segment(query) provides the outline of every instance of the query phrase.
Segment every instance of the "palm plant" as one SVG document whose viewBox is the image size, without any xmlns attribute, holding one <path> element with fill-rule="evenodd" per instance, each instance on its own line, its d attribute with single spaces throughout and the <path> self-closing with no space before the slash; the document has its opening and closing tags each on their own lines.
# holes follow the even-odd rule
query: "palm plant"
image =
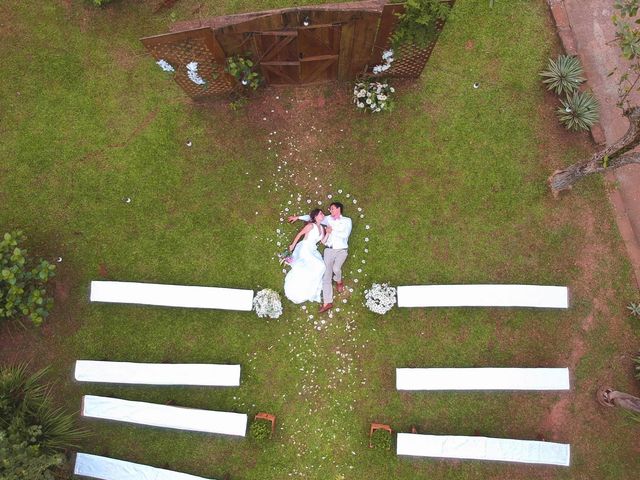
<svg viewBox="0 0 640 480">
<path fill-rule="evenodd" d="M 539 74 L 546 79 L 542 81 L 544 82 L 549 90 L 553 90 L 559 95 L 565 94 L 567 95 L 571 94 L 577 90 L 580 84 L 584 82 L 586 78 L 582 78 L 583 70 L 579 59 L 575 56 L 559 55 L 556 61 L 549 59 L 549 64 L 547 69 Z"/>
<path fill-rule="evenodd" d="M 74 427 L 73 415 L 66 413 L 62 408 L 57 408 L 52 405 L 50 390 L 43 380 L 48 368 L 40 370 L 33 374 L 29 373 L 25 364 L 14 366 L 4 366 L 0 368 L 0 428 L 8 428 L 13 427 L 25 431 L 37 426 L 37 441 L 41 446 L 50 451 L 59 451 L 69 447 L 76 446 L 75 442 L 87 435 L 86 431 Z"/>
<path fill-rule="evenodd" d="M 576 91 L 565 99 L 560 101 L 562 105 L 557 111 L 557 115 L 560 121 L 567 129 L 576 131 L 587 130 L 597 122 L 599 117 L 599 106 L 598 102 L 592 94 L 588 92 L 584 92 Z"/>
</svg>

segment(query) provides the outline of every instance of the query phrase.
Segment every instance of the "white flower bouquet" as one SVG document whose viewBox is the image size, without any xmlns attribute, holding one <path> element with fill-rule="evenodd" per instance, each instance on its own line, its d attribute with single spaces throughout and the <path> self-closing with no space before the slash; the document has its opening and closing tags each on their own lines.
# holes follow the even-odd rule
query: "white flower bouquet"
<svg viewBox="0 0 640 480">
<path fill-rule="evenodd" d="M 354 88 L 353 95 L 354 102 L 359 109 L 366 110 L 373 112 L 379 112 L 387 110 L 391 110 L 392 106 L 390 95 L 396 90 L 387 83 L 377 82 L 357 82 Z"/>
<path fill-rule="evenodd" d="M 375 75 L 379 74 L 384 72 L 390 68 L 392 63 L 394 60 L 394 53 L 392 49 L 383 51 L 382 57 L 383 63 L 379 65 L 374 66 L 372 70 Z"/>
<path fill-rule="evenodd" d="M 175 71 L 174 67 L 165 60 L 161 59 L 156 62 L 156 63 L 163 71 L 168 72 L 175 72 Z"/>
<path fill-rule="evenodd" d="M 253 300 L 253 307 L 259 318 L 267 317 L 276 319 L 281 316 L 283 312 L 281 300 L 279 295 L 276 291 L 269 289 L 263 289 L 256 294 Z"/>
<path fill-rule="evenodd" d="M 198 62 L 192 61 L 186 65 L 187 73 L 190 80 L 194 83 L 198 85 L 205 85 L 206 81 L 199 75 L 198 70 Z"/>
<path fill-rule="evenodd" d="M 396 288 L 386 284 L 380 284 L 374 283 L 370 289 L 365 291 L 366 306 L 373 312 L 382 315 L 386 313 L 396 305 Z"/>
</svg>

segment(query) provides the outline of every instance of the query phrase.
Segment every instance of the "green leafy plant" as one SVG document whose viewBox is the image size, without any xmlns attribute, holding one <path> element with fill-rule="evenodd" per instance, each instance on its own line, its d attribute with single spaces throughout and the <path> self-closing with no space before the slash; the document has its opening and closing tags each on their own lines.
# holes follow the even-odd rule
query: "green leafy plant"
<svg viewBox="0 0 640 480">
<path fill-rule="evenodd" d="M 227 58 L 227 64 L 225 70 L 227 72 L 235 78 L 242 86 L 256 90 L 262 82 L 262 77 L 258 72 L 254 71 L 254 63 L 248 58 L 237 55 Z"/>
<path fill-rule="evenodd" d="M 251 437 L 257 440 L 262 441 L 269 439 L 271 435 L 271 422 L 266 420 L 261 419 L 257 419 L 252 422 L 250 426 L 250 433 Z"/>
<path fill-rule="evenodd" d="M 241 110 L 246 106 L 248 101 L 246 97 L 241 97 L 231 101 L 230 100 L 229 107 L 232 111 L 237 112 Z"/>
<path fill-rule="evenodd" d="M 450 3 L 439 0 L 407 0 L 404 13 L 398 14 L 398 22 L 392 36 L 392 47 L 394 50 L 404 44 L 413 44 L 420 47 L 426 47 L 430 43 L 437 38 L 438 34 L 437 22 L 446 20 L 450 12 L 451 8 Z"/>
<path fill-rule="evenodd" d="M 539 74 L 544 78 L 543 83 L 547 84 L 547 88 L 554 91 L 559 95 L 563 94 L 568 95 L 576 91 L 585 80 L 583 76 L 583 69 L 579 58 L 574 56 L 560 55 L 556 61 L 549 59 L 549 63 L 547 69 Z"/>
<path fill-rule="evenodd" d="M 0 319 L 4 318 L 27 317 L 36 325 L 40 325 L 51 309 L 53 302 L 51 298 L 47 296 L 46 283 L 54 276 L 55 266 L 44 260 L 34 261 L 29 258 L 27 250 L 21 246 L 26 239 L 21 230 L 9 233 L 5 233 L 0 243 Z"/>
<path fill-rule="evenodd" d="M 637 303 L 631 302 L 627 307 L 628 310 L 630 310 L 632 316 L 640 317 L 640 303 Z"/>
<path fill-rule="evenodd" d="M 42 381 L 47 369 L 30 374 L 25 365 L 0 367 L 0 478 L 10 480 L 53 480 L 56 469 L 64 463 L 64 456 L 59 453 L 66 449 L 76 446 L 76 441 L 85 436 L 86 432 L 75 427 L 73 421 L 73 416 L 52 405 L 49 387 Z"/>
<path fill-rule="evenodd" d="M 372 433 L 370 441 L 371 446 L 375 449 L 386 450 L 390 450 L 392 442 L 392 434 L 388 430 L 382 429 L 377 429 Z"/>
<path fill-rule="evenodd" d="M 99 7 L 107 4 L 112 2 L 114 0 L 89 0 L 91 4 L 92 4 Z"/>
<path fill-rule="evenodd" d="M 562 106 L 557 111 L 557 115 L 560 121 L 567 129 L 576 131 L 587 130 L 598 121 L 599 115 L 599 105 L 596 99 L 588 92 L 575 91 L 572 95 L 561 101 Z"/>
<path fill-rule="evenodd" d="M 43 379 L 48 369 L 43 369 L 30 375 L 25 364 L 16 366 L 4 366 L 0 368 L 0 427 L 10 427 L 12 421 L 20 421 L 26 430 L 36 425 L 39 429 L 38 442 L 45 449 L 55 451 L 74 446 L 76 441 L 86 435 L 85 431 L 74 428 L 73 416 L 64 412 L 62 409 L 53 407 L 50 397 L 50 388 L 44 383 Z"/>
</svg>

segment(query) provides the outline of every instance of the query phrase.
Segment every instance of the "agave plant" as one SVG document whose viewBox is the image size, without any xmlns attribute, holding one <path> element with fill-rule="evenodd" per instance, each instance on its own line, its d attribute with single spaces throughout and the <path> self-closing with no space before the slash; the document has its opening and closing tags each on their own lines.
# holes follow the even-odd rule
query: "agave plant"
<svg viewBox="0 0 640 480">
<path fill-rule="evenodd" d="M 557 111 L 557 115 L 560 121 L 567 129 L 576 131 L 587 130 L 598 121 L 599 115 L 599 106 L 598 102 L 592 94 L 588 92 L 575 91 L 572 95 L 561 101 L 562 106 Z"/>
<path fill-rule="evenodd" d="M 640 317 L 640 302 L 638 303 L 631 302 L 627 307 L 628 310 L 630 310 L 632 316 L 636 316 Z"/>
<path fill-rule="evenodd" d="M 543 83 L 548 84 L 547 88 L 554 91 L 559 95 L 565 94 L 568 95 L 576 91 L 579 85 L 586 80 L 582 77 L 583 69 L 579 59 L 575 56 L 559 55 L 556 61 L 549 59 L 549 64 L 547 69 L 539 74 L 544 78 Z"/>
</svg>

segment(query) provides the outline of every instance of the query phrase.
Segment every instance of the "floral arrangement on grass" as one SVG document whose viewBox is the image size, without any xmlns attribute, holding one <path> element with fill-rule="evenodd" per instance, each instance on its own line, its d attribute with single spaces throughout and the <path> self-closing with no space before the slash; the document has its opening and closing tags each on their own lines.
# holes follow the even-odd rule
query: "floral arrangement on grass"
<svg viewBox="0 0 640 480">
<path fill-rule="evenodd" d="M 370 289 L 365 292 L 366 305 L 371 311 L 382 315 L 386 313 L 394 307 L 396 303 L 396 288 L 385 283 L 381 284 L 374 283 Z"/>
<path fill-rule="evenodd" d="M 257 293 L 253 300 L 253 306 L 259 318 L 269 317 L 270 318 L 279 318 L 283 312 L 281 300 L 279 294 L 273 290 L 269 289 L 263 289 Z"/>
<path fill-rule="evenodd" d="M 354 102 L 358 108 L 364 111 L 378 112 L 391 110 L 393 106 L 390 96 L 396 90 L 385 82 L 371 82 L 359 82 L 355 84 L 353 94 Z"/>
</svg>

